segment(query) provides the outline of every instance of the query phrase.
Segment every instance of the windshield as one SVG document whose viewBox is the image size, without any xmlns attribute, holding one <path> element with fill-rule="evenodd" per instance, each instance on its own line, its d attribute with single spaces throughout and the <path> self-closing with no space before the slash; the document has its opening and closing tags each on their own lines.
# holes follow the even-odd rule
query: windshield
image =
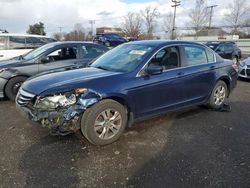
<svg viewBox="0 0 250 188">
<path fill-rule="evenodd" d="M 43 53 L 50 48 L 54 47 L 56 44 L 54 43 L 50 43 L 45 45 L 44 45 L 36 49 L 31 51 L 25 55 L 24 54 L 23 59 L 28 60 L 32 59 L 38 56 Z"/>
<path fill-rule="evenodd" d="M 120 72 L 129 72 L 135 69 L 142 61 L 152 50 L 153 48 L 149 46 L 140 45 L 132 44 L 126 44 L 119 46 L 109 51 L 95 61 L 93 63 L 91 66 L 94 67 L 107 70 L 109 71 Z"/>
</svg>

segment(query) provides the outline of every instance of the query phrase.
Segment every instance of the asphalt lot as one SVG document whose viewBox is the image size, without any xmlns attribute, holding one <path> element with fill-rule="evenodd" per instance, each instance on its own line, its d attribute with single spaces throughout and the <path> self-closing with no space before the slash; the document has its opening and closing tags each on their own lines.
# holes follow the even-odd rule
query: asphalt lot
<svg viewBox="0 0 250 188">
<path fill-rule="evenodd" d="M 151 120 L 138 123 L 124 133 L 120 140 L 113 144 L 103 147 L 92 146 L 78 134 L 62 137 L 53 137 L 49 135 L 46 129 L 31 123 L 22 117 L 15 109 L 15 105 L 8 101 L 0 101 L 0 150 L 1 154 L 0 167 L 0 187 L 193 187 L 236 187 L 250 187 L 250 81 L 238 81 L 238 85 L 228 101 L 232 108 L 232 112 L 221 112 L 213 111 L 200 107 L 195 107 L 178 112 L 168 114 Z"/>
</svg>

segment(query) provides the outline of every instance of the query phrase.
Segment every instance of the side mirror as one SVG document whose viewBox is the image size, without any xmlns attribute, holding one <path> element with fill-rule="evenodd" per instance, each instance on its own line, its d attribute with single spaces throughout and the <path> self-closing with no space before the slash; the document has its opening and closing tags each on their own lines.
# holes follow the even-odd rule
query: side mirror
<svg viewBox="0 0 250 188">
<path fill-rule="evenodd" d="M 145 69 L 146 73 L 151 74 L 149 75 L 154 75 L 161 74 L 163 71 L 163 67 L 161 66 L 153 65 L 151 66 L 150 66 Z"/>
<path fill-rule="evenodd" d="M 44 58 L 41 58 L 40 62 L 44 64 L 51 62 L 49 61 L 51 60 L 47 57 L 42 57 Z"/>
</svg>

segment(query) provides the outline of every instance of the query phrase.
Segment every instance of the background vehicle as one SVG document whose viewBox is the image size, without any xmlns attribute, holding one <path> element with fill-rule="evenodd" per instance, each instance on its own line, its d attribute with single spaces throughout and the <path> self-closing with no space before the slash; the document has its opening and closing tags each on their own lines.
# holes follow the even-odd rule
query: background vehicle
<svg viewBox="0 0 250 188">
<path fill-rule="evenodd" d="M 51 42 L 55 42 L 56 40 L 52 38 L 50 38 L 46 36 L 37 35 L 21 34 L 4 33 L 0 33 L 0 60 L 4 60 L 19 56 L 24 54 L 27 53 L 33 49 L 37 48 L 43 45 Z"/>
<path fill-rule="evenodd" d="M 236 69 L 237 67 L 232 61 L 224 60 L 207 47 L 196 43 L 180 41 L 138 41 L 124 44 L 111 50 L 99 58 L 87 68 L 54 73 L 47 75 L 39 76 L 27 81 L 23 84 L 17 97 L 17 106 L 20 110 L 29 115 L 33 121 L 39 121 L 45 127 L 50 128 L 53 134 L 61 134 L 63 135 L 74 132 L 80 129 L 85 137 L 92 143 L 98 145 L 103 145 L 111 143 L 117 140 L 127 125 L 131 125 L 132 121 L 148 118 L 154 116 L 173 110 L 194 105 L 207 104 L 212 108 L 220 108 L 236 84 L 238 75 Z"/>
<path fill-rule="evenodd" d="M 55 43 L 50 43 L 43 46 L 34 50 L 23 56 L 18 57 L 10 60 L 3 61 L 0 65 L 0 98 L 7 96 L 9 99 L 14 100 L 20 86 L 28 77 L 35 75 L 42 72 L 56 70 L 60 68 L 63 70 L 70 69 L 79 68 L 87 66 L 89 62 L 107 51 L 109 49 L 104 46 L 96 44 L 83 42 L 53 42 Z"/>
<path fill-rule="evenodd" d="M 246 78 L 250 79 L 250 57 L 247 58 L 243 60 L 239 63 L 239 77 Z"/>
<path fill-rule="evenodd" d="M 241 51 L 234 42 L 209 42 L 204 44 L 212 49 L 222 57 L 226 59 L 230 59 L 234 61 L 236 63 L 238 63 L 241 58 Z"/>
<path fill-rule="evenodd" d="M 108 47 L 114 47 L 126 42 L 127 42 L 127 40 L 119 35 L 118 34 L 110 33 L 99 33 L 101 34 L 97 34 L 93 40 L 93 42 L 104 45 Z"/>
</svg>

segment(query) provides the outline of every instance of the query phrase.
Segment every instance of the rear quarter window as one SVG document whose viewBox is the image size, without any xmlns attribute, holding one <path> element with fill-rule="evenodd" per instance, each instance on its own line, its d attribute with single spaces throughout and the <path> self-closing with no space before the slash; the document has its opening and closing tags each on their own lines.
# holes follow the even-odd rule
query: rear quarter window
<svg viewBox="0 0 250 188">
<path fill-rule="evenodd" d="M 208 49 L 206 49 L 206 51 L 208 62 L 214 62 L 214 53 L 212 52 Z"/>
</svg>

